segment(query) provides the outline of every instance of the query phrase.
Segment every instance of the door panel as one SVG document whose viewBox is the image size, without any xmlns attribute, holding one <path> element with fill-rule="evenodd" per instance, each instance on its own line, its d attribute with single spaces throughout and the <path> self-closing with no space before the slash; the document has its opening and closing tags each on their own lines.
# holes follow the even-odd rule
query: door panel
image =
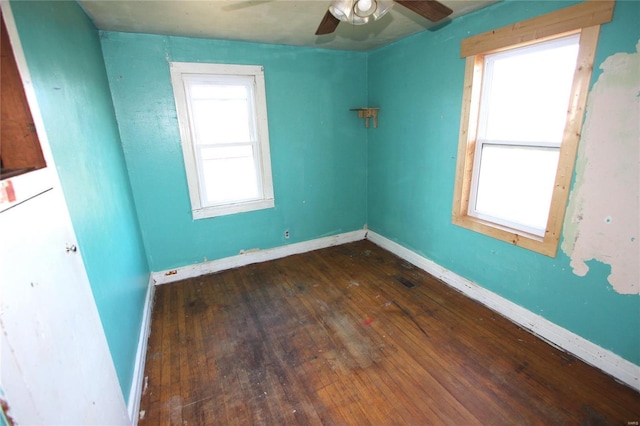
<svg viewBox="0 0 640 426">
<path fill-rule="evenodd" d="M 19 424 L 81 424 L 96 423 L 123 424 L 128 422 L 127 412 L 79 250 L 71 250 L 76 243 L 67 210 L 59 190 L 54 188 L 0 214 L 0 279 L 2 341 L 1 380 L 10 409 L 9 413 Z"/>
</svg>

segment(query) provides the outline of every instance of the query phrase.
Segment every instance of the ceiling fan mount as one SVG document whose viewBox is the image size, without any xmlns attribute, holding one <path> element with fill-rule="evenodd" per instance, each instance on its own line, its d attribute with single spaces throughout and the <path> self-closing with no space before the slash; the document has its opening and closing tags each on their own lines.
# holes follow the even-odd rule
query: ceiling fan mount
<svg viewBox="0 0 640 426">
<path fill-rule="evenodd" d="M 333 0 L 330 5 L 315 33 L 317 35 L 323 35 L 333 33 L 341 21 L 356 25 L 363 25 L 370 21 L 379 19 L 387 13 L 396 2 L 404 7 L 433 22 L 438 22 L 451 14 L 452 10 L 443 4 L 435 0 Z"/>
</svg>

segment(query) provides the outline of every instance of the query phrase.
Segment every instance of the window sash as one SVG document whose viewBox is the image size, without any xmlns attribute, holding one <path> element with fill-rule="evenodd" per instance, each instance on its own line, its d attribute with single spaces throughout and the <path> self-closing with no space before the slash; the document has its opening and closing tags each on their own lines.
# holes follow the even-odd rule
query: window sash
<svg viewBox="0 0 640 426">
<path fill-rule="evenodd" d="M 260 172 L 259 147 L 255 140 L 248 143 L 207 144 L 199 144 L 195 146 L 196 161 L 199 177 L 200 197 L 203 206 L 218 206 L 233 203 L 241 203 L 264 199 L 264 194 L 262 180 L 262 175 Z M 217 201 L 209 199 L 208 193 L 213 189 L 206 186 L 207 181 L 206 177 L 205 162 L 208 160 L 203 157 L 203 151 L 212 149 L 219 150 L 231 147 L 251 147 L 251 156 L 237 156 L 232 158 L 245 158 L 250 157 L 252 161 L 252 165 L 254 172 L 253 178 L 256 195 L 252 197 L 238 197 L 231 199 L 224 199 Z"/>
<path fill-rule="evenodd" d="M 248 138 L 244 140 L 236 140 L 233 142 L 239 142 L 256 141 L 258 138 L 256 128 L 256 118 L 255 91 L 256 82 L 253 76 L 184 75 L 183 78 L 185 90 L 187 97 L 190 124 L 192 133 L 193 143 L 196 145 L 210 142 L 199 139 L 201 135 L 195 122 L 196 116 L 196 101 L 210 101 L 222 103 L 233 100 L 244 100 L 247 116 L 247 122 Z M 202 86 L 214 89 L 229 87 L 241 87 L 245 89 L 246 99 L 233 99 L 222 96 L 213 96 L 205 97 L 197 94 L 197 89 Z M 228 140 L 215 143 L 226 143 L 231 142 Z"/>
<path fill-rule="evenodd" d="M 547 213 L 544 227 L 538 227 L 532 226 L 524 221 L 509 220 L 509 214 L 491 214 L 478 208 L 478 199 L 481 173 L 482 169 L 482 157 L 485 146 L 517 147 L 538 150 L 553 151 L 560 152 L 559 144 L 546 142 L 542 142 L 534 144 L 529 142 L 485 140 L 477 140 L 476 147 L 470 192 L 468 211 L 468 215 L 489 222 L 511 229 L 516 229 L 524 233 L 534 235 L 539 237 L 543 237 L 545 233 L 551 199 L 549 199 L 549 208 L 546 209 Z M 553 172 L 553 181 L 557 176 Z M 555 168 L 557 173 L 557 163 Z M 549 190 L 553 190 L 552 186 Z"/>
<path fill-rule="evenodd" d="M 480 112 L 478 127 L 478 139 L 495 139 L 497 133 L 507 140 L 516 138 L 534 143 L 541 139 L 546 143 L 555 143 L 560 146 L 566 123 L 568 105 L 575 71 L 580 34 L 571 35 L 483 56 L 483 72 L 481 85 Z M 515 77 L 511 74 L 504 75 L 504 71 L 496 76 L 498 64 L 509 67 L 509 61 L 514 62 L 523 61 L 528 62 L 527 66 L 520 64 Z M 531 118 L 555 124 L 551 127 L 553 131 L 541 131 L 541 126 L 530 126 Z M 546 63 L 554 60 L 561 63 L 552 69 L 547 68 Z M 554 101 L 563 102 L 556 105 L 548 105 L 550 97 Z M 542 76 L 532 73 L 546 67 L 542 72 Z M 512 89 L 512 85 L 518 85 L 517 89 Z M 510 101 L 505 103 L 505 97 Z M 531 85 L 527 83 L 534 80 Z"/>
<path fill-rule="evenodd" d="M 579 33 L 542 42 L 489 55 L 483 56 L 483 75 L 481 81 L 480 107 L 478 129 L 473 165 L 468 211 L 467 215 L 523 233 L 543 237 L 545 233 L 551 201 L 545 189 L 536 186 L 536 182 L 529 183 L 528 188 L 536 190 L 530 197 L 524 194 L 526 182 L 521 181 L 523 176 L 517 176 L 517 170 L 505 179 L 511 178 L 508 184 L 493 182 L 494 187 L 489 187 L 490 183 L 484 183 L 484 191 L 508 191 L 514 203 L 519 203 L 521 207 L 504 203 L 500 209 L 496 209 L 489 213 L 478 208 L 481 179 L 484 169 L 483 155 L 485 146 L 506 146 L 546 150 L 550 148 L 559 151 L 567 118 L 565 112 L 568 108 L 569 96 L 575 70 L 575 62 L 571 64 L 565 63 L 565 72 L 570 68 L 570 75 L 558 73 L 558 83 L 569 85 L 565 88 L 567 95 L 564 102 L 561 97 L 552 100 L 564 103 L 554 108 L 556 125 L 552 133 L 539 132 L 538 136 L 547 136 L 547 140 L 537 141 L 525 140 L 530 132 L 527 128 L 512 128 L 506 131 L 498 128 L 498 134 L 522 137 L 523 140 L 505 140 L 487 139 L 490 114 L 494 113 L 492 109 L 495 96 L 502 96 L 494 91 L 494 85 L 503 83 L 495 81 L 495 65 L 500 61 L 520 58 L 538 54 L 558 55 L 558 49 L 574 46 L 579 43 Z M 516 99 L 512 109 L 518 114 L 525 114 L 520 111 L 523 102 L 529 102 L 524 97 Z M 542 225 L 542 208 L 547 209 L 544 220 L 544 226 L 535 226 L 532 222 L 532 213 L 537 211 L 535 223 Z M 543 182 L 555 178 L 557 167 L 556 162 L 556 170 L 540 177 Z M 493 126 L 507 127 L 514 124 L 502 123 L 509 118 L 502 115 L 500 123 L 493 122 Z M 519 177 L 523 191 L 517 191 L 512 187 Z M 532 205 L 529 201 L 536 199 L 545 205 Z M 529 203 L 529 219 L 522 209 Z M 507 91 L 507 100 L 515 91 Z M 528 179 L 536 179 L 536 175 L 531 175 Z M 523 83 L 516 80 L 519 88 Z M 522 71 L 526 77 L 527 69 Z M 494 195 L 493 200 L 500 199 Z M 516 122 L 522 118 L 516 117 Z M 533 59 L 540 61 L 539 57 Z M 543 102 L 539 97 L 538 102 Z M 551 185 L 548 190 L 553 190 Z"/>
<path fill-rule="evenodd" d="M 227 204 L 248 202 L 263 199 L 264 196 L 260 163 L 260 150 L 258 142 L 256 126 L 255 91 L 255 78 L 248 76 L 219 76 L 215 75 L 199 76 L 188 75 L 183 77 L 187 101 L 189 120 L 192 138 L 192 148 L 194 152 L 198 178 L 200 207 L 213 207 Z M 245 88 L 247 93 L 246 104 L 248 118 L 247 127 L 248 141 L 209 143 L 200 139 L 200 135 L 195 118 L 195 111 L 194 100 L 204 100 L 193 96 L 194 86 L 202 85 L 214 88 L 229 86 L 240 86 Z M 255 178 L 254 182 L 256 195 L 252 197 L 245 197 L 227 198 L 219 200 L 210 200 L 209 195 L 213 188 L 207 188 L 208 183 L 205 159 L 203 157 L 203 151 L 214 148 L 233 147 L 250 146 L 252 149 L 252 160 Z M 215 101 L 225 101 L 229 98 L 219 97 L 203 98 Z"/>
</svg>

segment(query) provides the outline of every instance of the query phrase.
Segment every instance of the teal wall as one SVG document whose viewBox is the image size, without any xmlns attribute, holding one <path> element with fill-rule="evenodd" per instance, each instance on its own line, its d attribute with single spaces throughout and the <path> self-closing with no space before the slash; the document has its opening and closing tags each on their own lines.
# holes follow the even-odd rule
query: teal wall
<svg viewBox="0 0 640 426">
<path fill-rule="evenodd" d="M 80 249 L 123 393 L 126 402 L 131 385 L 149 272 L 137 219 L 104 65 L 98 32 L 76 2 L 11 2 L 11 4 L 37 97 Z"/>
<path fill-rule="evenodd" d="M 381 107 L 384 115 L 377 130 L 368 134 L 368 222 L 370 229 L 428 258 L 466 278 L 635 363 L 640 365 L 640 297 L 617 294 L 606 280 L 611 267 L 594 261 L 590 262 L 590 271 L 584 278 L 574 275 L 567 256 L 559 248 L 557 258 L 546 257 L 453 225 L 451 217 L 465 61 L 459 57 L 461 39 L 567 6 L 568 2 L 550 2 L 517 1 L 502 2 L 462 18 L 433 32 L 427 31 L 372 52 L 368 58 L 369 104 Z M 601 72 L 596 68 L 609 56 L 618 52 L 633 52 L 640 37 L 640 2 L 619 1 L 616 5 L 613 22 L 602 26 L 592 83 Z"/>
<path fill-rule="evenodd" d="M 364 124 L 350 108 L 365 106 L 367 98 L 366 53 L 342 52 L 274 45 L 137 34 L 102 32 L 101 36 L 105 61 L 148 259 L 152 270 L 159 271 L 234 255 L 243 250 L 257 248 L 264 249 L 360 229 L 366 223 L 366 131 Z M 169 70 L 169 61 L 253 64 L 264 66 L 275 199 L 276 208 L 193 221 L 191 212 L 177 118 Z M 284 230 L 290 230 L 290 240 L 284 238 Z"/>
</svg>

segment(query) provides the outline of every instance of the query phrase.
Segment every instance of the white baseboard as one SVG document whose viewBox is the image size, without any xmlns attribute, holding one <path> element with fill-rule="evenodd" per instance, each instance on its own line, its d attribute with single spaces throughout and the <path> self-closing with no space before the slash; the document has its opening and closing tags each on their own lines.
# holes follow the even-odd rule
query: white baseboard
<svg viewBox="0 0 640 426">
<path fill-rule="evenodd" d="M 365 239 L 367 230 L 363 229 L 354 231 L 283 246 L 262 250 L 251 250 L 238 255 L 163 271 L 152 273 L 153 282 L 157 285 L 164 284 L 176 281 L 212 273 L 260 262 L 262 262 L 302 253 L 319 249 Z"/>
<path fill-rule="evenodd" d="M 500 296 L 412 251 L 372 231 L 368 231 L 367 238 L 374 243 L 422 269 L 473 299 L 479 302 L 562 350 L 566 351 L 601 370 L 640 392 L 640 367 L 608 350 L 601 347 Z"/>
<path fill-rule="evenodd" d="M 595 344 L 572 332 L 502 297 L 416 253 L 372 231 L 365 229 L 264 250 L 249 251 L 235 256 L 150 274 L 154 285 L 159 285 L 255 263 L 262 262 L 319 249 L 351 242 L 366 239 L 419 267 L 447 284 L 486 306 L 555 346 L 574 355 L 640 392 L 640 367 L 614 353 Z M 142 384 L 144 365 L 143 355 L 141 370 L 136 377 L 138 392 L 137 401 L 132 396 L 129 400 L 129 411 L 137 414 Z M 145 303 L 145 313 L 150 312 L 147 308 Z M 132 401 L 138 407 L 132 407 Z M 146 352 L 146 336 L 144 342 Z M 143 323 L 143 328 L 149 326 Z"/>
<path fill-rule="evenodd" d="M 137 426 L 142 393 L 144 389 L 144 376 L 145 364 L 148 340 L 150 332 L 151 320 L 151 314 L 153 306 L 153 300 L 155 289 L 152 277 L 150 276 L 143 310 L 143 314 L 134 368 L 133 378 L 127 405 L 130 421 L 132 426 Z"/>
</svg>

